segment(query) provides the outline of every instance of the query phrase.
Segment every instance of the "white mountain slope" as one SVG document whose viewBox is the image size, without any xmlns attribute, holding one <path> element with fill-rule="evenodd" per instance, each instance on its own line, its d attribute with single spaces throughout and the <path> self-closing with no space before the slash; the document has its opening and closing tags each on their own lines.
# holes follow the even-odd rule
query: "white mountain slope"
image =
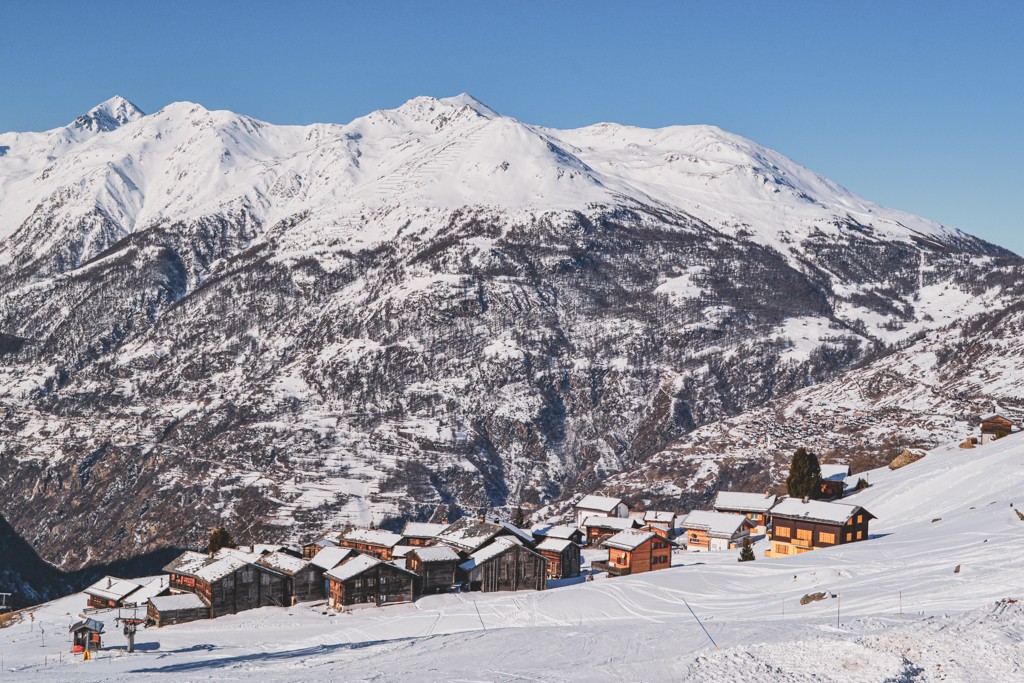
<svg viewBox="0 0 1024 683">
<path fill-rule="evenodd" d="M 170 545 L 195 545 L 216 524 L 281 541 L 353 522 L 391 525 L 432 516 L 444 505 L 462 509 L 542 505 L 601 485 L 618 472 L 645 472 L 648 460 L 696 428 L 764 406 L 780 396 L 826 380 L 927 333 L 1012 305 L 1024 284 L 1020 258 L 957 230 L 875 206 L 770 150 L 707 125 L 645 130 L 607 124 L 564 132 L 505 118 L 466 95 L 447 99 L 422 98 L 339 125 L 277 126 L 180 102 L 147 116 L 118 97 L 54 132 L 0 134 L 0 453 L 2 514 L 44 558 L 68 570 Z M 691 497 L 708 496 L 728 469 L 708 466 Z M 756 462 L 729 481 L 765 485 Z M 68 543 L 99 526 L 117 529 L 92 544 Z M 692 473 L 654 472 L 651 479 L 682 481 Z"/>
<path fill-rule="evenodd" d="M 677 554 L 671 570 L 558 587 L 539 593 L 436 595 L 412 604 L 329 616 L 320 607 L 266 608 L 215 620 L 139 632 L 136 655 L 125 656 L 113 612 L 94 615 L 108 622 L 106 658 L 86 664 L 58 660 L 68 619 L 86 603 L 82 593 L 38 607 L 34 624 L 23 620 L 0 631 L 6 674 L 71 681 L 232 678 L 284 681 L 313 677 L 318 680 L 551 681 L 671 680 L 794 681 L 1013 681 L 1024 672 L 1024 555 L 1019 551 L 1024 525 L 1015 508 L 1024 489 L 1024 436 L 1018 434 L 967 453 L 950 444 L 930 452 L 924 459 L 896 471 L 871 471 L 871 488 L 846 498 L 877 515 L 867 541 L 782 559 L 761 558 L 766 541 L 758 542 L 756 562 L 737 563 L 737 552 Z M 835 597 L 801 606 L 801 596 L 822 591 Z M 46 629 L 47 646 L 40 646 L 39 627 Z"/>
</svg>

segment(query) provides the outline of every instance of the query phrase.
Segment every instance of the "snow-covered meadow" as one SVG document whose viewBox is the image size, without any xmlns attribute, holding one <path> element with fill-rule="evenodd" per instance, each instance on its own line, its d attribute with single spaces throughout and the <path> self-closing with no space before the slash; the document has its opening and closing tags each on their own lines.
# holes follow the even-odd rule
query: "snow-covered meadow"
<svg viewBox="0 0 1024 683">
<path fill-rule="evenodd" d="M 81 593 L 49 603 L 0 632 L 3 680 L 227 680 L 602 681 L 608 680 L 781 681 L 1015 681 L 1024 676 L 1024 527 L 1013 505 L 1024 507 L 1024 436 L 1018 434 L 970 451 L 946 445 L 898 471 L 870 471 L 871 488 L 846 498 L 877 514 L 869 541 L 782 559 L 764 559 L 765 540 L 757 545 L 757 561 L 738 564 L 735 553 L 677 553 L 672 569 L 648 574 L 558 586 L 541 593 L 438 595 L 412 604 L 334 615 L 315 602 L 292 608 L 266 608 L 204 622 L 140 631 L 135 654 L 128 655 L 111 613 L 98 615 L 107 622 L 106 650 L 91 663 L 70 659 L 67 628 L 86 602 Z M 801 606 L 800 597 L 822 591 L 832 597 Z"/>
</svg>

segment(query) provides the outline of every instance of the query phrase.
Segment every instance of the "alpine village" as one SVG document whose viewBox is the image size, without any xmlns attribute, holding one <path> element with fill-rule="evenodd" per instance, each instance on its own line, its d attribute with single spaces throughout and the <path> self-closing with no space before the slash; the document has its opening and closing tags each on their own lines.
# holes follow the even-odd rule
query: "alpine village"
<svg viewBox="0 0 1024 683">
<path fill-rule="evenodd" d="M 738 551 L 738 562 L 756 560 L 752 542 L 767 536 L 770 544 L 763 557 L 778 558 L 843 544 L 870 541 L 871 512 L 857 504 L 857 494 L 871 485 L 865 477 L 851 472 L 848 465 L 824 463 L 802 447 L 793 454 L 785 493 L 719 490 L 710 510 L 642 510 L 616 495 L 576 495 L 573 506 L 539 520 L 518 507 L 510 519 L 487 511 L 449 521 L 442 506 L 435 521 L 407 521 L 400 531 L 364 527 L 326 531 L 299 547 L 274 544 L 236 544 L 226 528 L 212 529 L 205 549 L 186 551 L 164 567 L 166 574 L 131 580 L 108 576 L 85 589 L 87 603 L 71 629 L 72 651 L 86 657 L 103 648 L 104 622 L 96 618 L 117 609 L 117 623 L 123 623 L 131 650 L 136 627 L 164 627 L 227 615 L 261 607 L 290 607 L 303 602 L 332 614 L 412 602 L 421 596 L 441 593 L 549 590 L 574 583 L 669 569 L 675 564 L 681 570 L 689 553 Z M 967 437 L 959 448 L 970 450 L 1021 430 L 1015 420 L 1000 414 L 983 415 L 977 434 Z M 888 465 L 895 470 L 924 457 L 924 453 L 906 449 Z"/>
</svg>

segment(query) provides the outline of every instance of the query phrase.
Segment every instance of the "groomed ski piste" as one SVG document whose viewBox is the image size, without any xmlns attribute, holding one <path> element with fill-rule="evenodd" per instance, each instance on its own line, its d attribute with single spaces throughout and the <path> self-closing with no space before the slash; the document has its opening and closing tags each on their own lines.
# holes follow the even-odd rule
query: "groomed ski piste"
<svg viewBox="0 0 1024 683">
<path fill-rule="evenodd" d="M 880 469 L 869 472 L 870 487 L 844 498 L 874 513 L 870 540 L 786 558 L 765 559 L 766 539 L 756 544 L 757 561 L 738 564 L 737 553 L 677 553 L 672 569 L 634 576 L 596 579 L 535 593 L 453 594 L 422 598 L 413 604 L 333 614 L 316 602 L 289 608 L 264 608 L 213 620 L 138 631 L 135 653 L 128 655 L 113 612 L 93 615 L 106 623 L 105 648 L 94 661 L 71 660 L 67 629 L 87 602 L 81 593 L 43 605 L 0 631 L 1 679 L 80 681 L 236 681 L 610 681 L 633 680 L 712 681 L 1024 681 L 1024 525 L 1013 506 L 1024 508 L 1024 435 L 1018 433 L 969 451 L 948 445 L 899 470 Z M 803 595 L 826 592 L 826 599 L 801 605 Z"/>
</svg>

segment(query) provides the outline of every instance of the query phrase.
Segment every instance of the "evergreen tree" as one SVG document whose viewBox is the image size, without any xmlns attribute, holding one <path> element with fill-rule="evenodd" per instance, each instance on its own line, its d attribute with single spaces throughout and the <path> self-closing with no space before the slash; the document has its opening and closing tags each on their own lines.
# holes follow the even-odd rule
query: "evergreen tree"
<svg viewBox="0 0 1024 683">
<path fill-rule="evenodd" d="M 211 529 L 208 546 L 208 552 L 212 554 L 225 547 L 230 548 L 236 547 L 234 542 L 229 532 L 223 526 L 212 530 Z"/>
<path fill-rule="evenodd" d="M 741 562 L 752 561 L 756 559 L 749 539 L 745 539 L 738 561 Z"/>
<path fill-rule="evenodd" d="M 526 528 L 527 524 L 526 516 L 524 511 L 521 506 L 517 506 L 512 522 L 514 526 L 521 529 Z"/>
<path fill-rule="evenodd" d="M 807 497 L 814 499 L 820 497 L 822 481 L 820 464 L 817 457 L 802 447 L 795 452 L 791 462 L 789 475 L 786 481 L 788 494 L 792 497 L 800 498 Z"/>
</svg>

